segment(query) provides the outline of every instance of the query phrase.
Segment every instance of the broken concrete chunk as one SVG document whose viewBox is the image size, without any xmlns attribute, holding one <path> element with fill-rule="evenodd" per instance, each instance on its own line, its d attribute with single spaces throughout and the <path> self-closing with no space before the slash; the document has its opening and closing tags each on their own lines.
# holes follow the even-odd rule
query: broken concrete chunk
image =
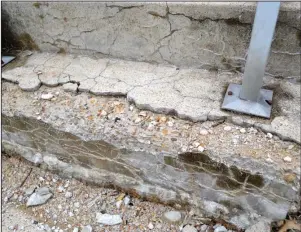
<svg viewBox="0 0 301 232">
<path fill-rule="evenodd" d="M 97 213 L 96 218 L 98 223 L 100 223 L 106 225 L 116 225 L 122 223 L 122 217 L 121 219 L 120 215 L 113 215 L 107 214 Z"/>
<path fill-rule="evenodd" d="M 64 91 L 68 92 L 72 92 L 76 93 L 77 91 L 78 85 L 74 83 L 67 83 L 63 85 L 63 87 Z"/>
<path fill-rule="evenodd" d="M 47 187 L 44 187 L 37 189 L 29 198 L 26 204 L 28 206 L 34 206 L 43 204 L 47 202 L 53 195 Z"/>
</svg>

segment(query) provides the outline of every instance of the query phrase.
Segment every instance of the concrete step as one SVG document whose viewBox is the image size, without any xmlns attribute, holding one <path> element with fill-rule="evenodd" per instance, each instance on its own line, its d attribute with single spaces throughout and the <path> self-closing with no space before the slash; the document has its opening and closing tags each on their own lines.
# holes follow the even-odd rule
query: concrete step
<svg viewBox="0 0 301 232">
<path fill-rule="evenodd" d="M 184 208 L 192 208 L 198 213 L 216 217 L 221 217 L 241 228 L 245 228 L 263 217 L 272 220 L 284 219 L 288 211 L 293 211 L 299 208 L 300 154 L 300 85 L 287 80 L 264 77 L 264 85 L 275 90 L 274 108 L 272 119 L 266 120 L 219 110 L 226 86 L 231 82 L 239 83 L 242 75 L 227 72 L 196 69 L 104 58 L 46 53 L 35 53 L 31 54 L 27 52 L 5 67 L 2 73 L 2 145 L 3 152 L 20 155 L 32 162 L 65 175 L 107 186 L 116 186 L 136 195 L 173 205 L 177 204 Z"/>
<path fill-rule="evenodd" d="M 81 54 L 100 54 L 129 60 L 144 61 L 176 65 L 180 67 L 205 68 L 212 70 L 222 69 L 227 70 L 243 71 L 247 54 L 256 7 L 256 3 L 228 2 L 172 2 L 142 3 L 82 2 L 78 3 L 55 2 L 34 3 L 30 2 L 4 2 L 2 9 L 6 23 L 22 46 L 43 51 L 56 51 Z M 296 78 L 300 81 L 300 46 L 301 36 L 300 25 L 300 6 L 298 2 L 282 2 L 270 56 L 266 71 L 270 76 L 289 78 Z"/>
</svg>

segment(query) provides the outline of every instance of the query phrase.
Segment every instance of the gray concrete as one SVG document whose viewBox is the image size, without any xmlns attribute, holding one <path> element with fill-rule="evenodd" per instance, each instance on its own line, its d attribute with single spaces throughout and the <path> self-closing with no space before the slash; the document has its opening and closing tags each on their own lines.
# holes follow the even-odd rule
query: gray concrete
<svg viewBox="0 0 301 232">
<path fill-rule="evenodd" d="M 65 2 L 45 2 L 41 3 L 27 2 L 4 2 L 2 9 L 9 16 L 8 23 L 18 39 L 29 48 L 38 48 L 42 51 L 64 52 L 82 54 L 94 54 L 100 56 L 110 56 L 129 60 L 146 61 L 157 63 L 171 64 L 182 67 L 194 67 L 214 70 L 221 69 L 242 72 L 245 64 L 251 34 L 251 30 L 256 8 L 256 3 L 228 2 L 161 2 L 156 3 L 92 2 L 69 3 Z M 281 7 L 274 40 L 272 46 L 271 53 L 266 70 L 267 74 L 279 77 L 294 78 L 300 79 L 300 7 L 298 3 L 281 3 Z"/>
<path fill-rule="evenodd" d="M 253 126 L 276 135 L 285 140 L 290 140 L 300 143 L 300 84 L 292 83 L 287 80 L 276 80 L 268 76 L 264 78 L 264 86 L 274 90 L 273 107 L 271 120 L 262 119 L 234 113 L 220 109 L 226 88 L 229 83 L 241 83 L 242 75 L 223 71 L 218 72 L 199 69 L 179 69 L 170 65 L 161 65 L 112 59 L 95 59 L 85 56 L 64 55 L 47 53 L 33 53 L 21 67 L 5 68 L 2 74 L 3 79 L 18 84 L 21 89 L 27 91 L 36 91 L 42 84 L 51 87 L 64 84 L 64 90 L 74 92 L 89 92 L 95 95 L 120 96 L 126 97 L 129 102 L 133 102 L 138 108 L 166 114 L 171 113 L 183 119 L 188 119 L 195 122 L 204 121 L 228 120 L 238 125 Z"/>
</svg>

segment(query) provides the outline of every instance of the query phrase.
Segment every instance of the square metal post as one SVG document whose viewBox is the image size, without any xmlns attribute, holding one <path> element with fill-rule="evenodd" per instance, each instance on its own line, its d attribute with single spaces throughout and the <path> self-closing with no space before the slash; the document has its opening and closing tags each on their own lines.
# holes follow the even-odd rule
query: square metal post
<svg viewBox="0 0 301 232">
<path fill-rule="evenodd" d="M 270 90 L 261 89 L 263 83 L 263 79 L 273 37 L 280 7 L 280 2 L 259 2 L 257 5 L 254 23 L 252 30 L 252 34 L 244 73 L 242 85 L 234 84 L 229 85 L 221 108 L 248 114 L 269 118 L 271 113 L 273 92 Z"/>
</svg>

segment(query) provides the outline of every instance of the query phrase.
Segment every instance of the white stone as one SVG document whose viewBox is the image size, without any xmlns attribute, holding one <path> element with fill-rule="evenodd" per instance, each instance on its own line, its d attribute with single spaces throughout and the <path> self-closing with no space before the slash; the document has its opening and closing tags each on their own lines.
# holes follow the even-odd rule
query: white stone
<svg viewBox="0 0 301 232">
<path fill-rule="evenodd" d="M 97 213 L 96 218 L 98 223 L 106 225 L 116 225 L 122 223 L 122 217 L 121 219 L 120 215 L 113 215 L 107 214 Z"/>
<path fill-rule="evenodd" d="M 92 232 L 92 227 L 89 225 L 85 226 L 84 226 L 81 231 L 82 232 Z"/>
<path fill-rule="evenodd" d="M 54 95 L 50 93 L 46 93 L 41 95 L 41 99 L 46 100 L 51 100 L 54 96 Z"/>
<path fill-rule="evenodd" d="M 65 195 L 66 198 L 71 198 L 73 194 L 70 192 L 66 192 Z"/>
<path fill-rule="evenodd" d="M 180 212 L 178 211 L 167 211 L 169 212 L 165 212 L 163 216 L 163 218 L 167 220 L 168 222 L 172 223 L 176 223 L 180 221 L 182 217 Z"/>
<path fill-rule="evenodd" d="M 64 187 L 60 185 L 57 189 L 58 192 L 61 193 L 65 191 Z"/>
<path fill-rule="evenodd" d="M 80 207 L 80 203 L 79 202 L 75 202 L 74 205 L 74 207 L 79 208 Z"/>
<path fill-rule="evenodd" d="M 129 204 L 131 199 L 129 198 L 131 197 L 127 196 L 123 199 L 124 205 L 128 205 Z"/>
<path fill-rule="evenodd" d="M 214 232 L 227 232 L 228 230 L 223 226 L 219 226 L 215 228 Z"/>
<path fill-rule="evenodd" d="M 241 128 L 240 131 L 242 133 L 246 133 L 246 129 L 245 128 Z"/>
<path fill-rule="evenodd" d="M 173 127 L 173 123 L 174 124 L 172 121 L 168 121 L 167 124 L 169 127 Z"/>
<path fill-rule="evenodd" d="M 225 126 L 224 129 L 226 131 L 231 131 L 232 128 L 229 126 Z"/>
<path fill-rule="evenodd" d="M 200 152 L 202 152 L 206 149 L 204 147 L 200 146 L 198 146 L 198 151 Z"/>
<path fill-rule="evenodd" d="M 208 133 L 209 132 L 205 129 L 201 129 L 200 132 L 201 135 L 207 135 Z"/>
<path fill-rule="evenodd" d="M 272 163 L 274 162 L 269 156 L 266 160 L 267 162 Z"/>
<path fill-rule="evenodd" d="M 287 156 L 282 159 L 286 162 L 291 162 L 292 160 L 292 158 L 288 156 Z"/>
<path fill-rule="evenodd" d="M 132 111 L 133 111 L 134 107 L 131 105 L 130 104 L 129 110 Z"/>
<path fill-rule="evenodd" d="M 197 229 L 194 227 L 190 225 L 186 225 L 183 229 L 182 232 L 197 232 Z"/>
<path fill-rule="evenodd" d="M 266 137 L 270 138 L 270 139 L 274 136 L 270 133 L 267 133 Z"/>
<path fill-rule="evenodd" d="M 146 111 L 142 111 L 137 115 L 144 117 L 148 116 L 147 115 L 147 112 Z"/>
<path fill-rule="evenodd" d="M 294 145 L 289 145 L 288 148 L 290 150 L 294 148 Z"/>
<path fill-rule="evenodd" d="M 137 117 L 134 122 L 137 123 L 141 122 L 143 120 L 139 117 Z"/>
<path fill-rule="evenodd" d="M 154 229 L 154 225 L 150 222 L 148 225 L 148 227 L 150 230 Z"/>
</svg>

